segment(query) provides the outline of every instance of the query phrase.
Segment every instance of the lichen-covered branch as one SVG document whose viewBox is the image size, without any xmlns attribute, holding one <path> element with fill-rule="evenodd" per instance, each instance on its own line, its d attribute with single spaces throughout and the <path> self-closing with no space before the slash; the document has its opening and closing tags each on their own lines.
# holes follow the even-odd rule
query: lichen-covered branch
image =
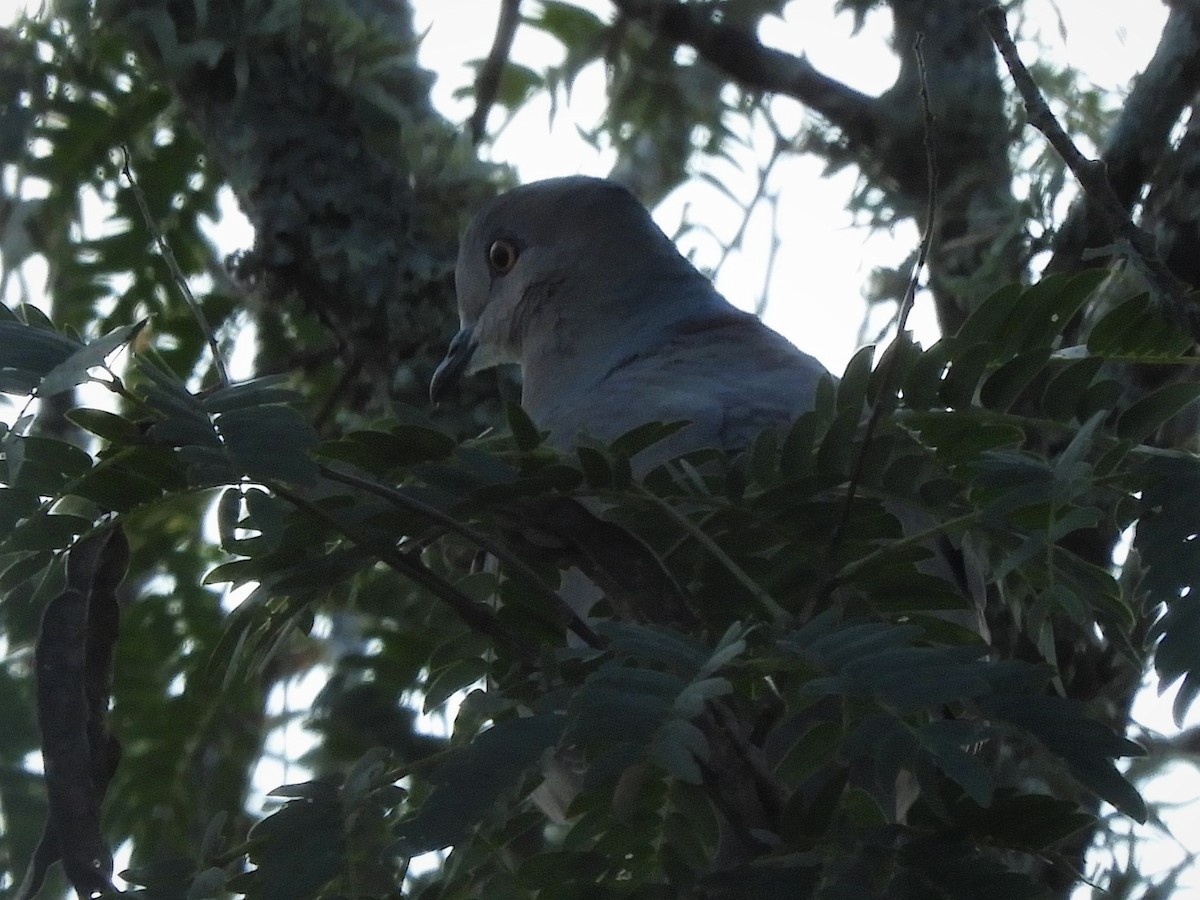
<svg viewBox="0 0 1200 900">
<path fill-rule="evenodd" d="M 164 0 L 133 0 L 110 9 L 102 25 L 132 31 L 150 63 L 170 86 L 206 148 L 219 163 L 255 231 L 255 246 L 237 260 L 234 273 L 252 309 L 262 309 L 257 370 L 276 371 L 292 366 L 291 353 L 332 344 L 346 378 L 315 390 L 337 393 L 340 406 L 379 413 L 393 400 L 423 404 L 424 386 L 446 337 L 454 328 L 450 278 L 462 216 L 492 193 L 488 168 L 477 161 L 468 140 L 434 112 L 428 96 L 432 78 L 419 65 L 408 3 L 361 7 L 332 0 L 264 11 L 236 0 L 217 0 L 199 20 L 189 4 Z M 296 324 L 311 316 L 321 321 L 322 330 Z M 297 328 L 312 342 L 303 347 Z"/>
</svg>

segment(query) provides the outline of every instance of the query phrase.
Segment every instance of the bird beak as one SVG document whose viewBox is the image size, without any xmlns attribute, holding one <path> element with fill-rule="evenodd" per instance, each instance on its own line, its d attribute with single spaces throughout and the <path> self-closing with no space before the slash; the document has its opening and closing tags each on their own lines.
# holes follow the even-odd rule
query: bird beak
<svg viewBox="0 0 1200 900">
<path fill-rule="evenodd" d="M 449 346 L 445 357 L 437 367 L 430 383 L 430 401 L 436 406 L 445 395 L 449 388 L 458 381 L 465 372 L 478 346 L 475 340 L 473 326 L 464 326 L 454 337 Z"/>
</svg>

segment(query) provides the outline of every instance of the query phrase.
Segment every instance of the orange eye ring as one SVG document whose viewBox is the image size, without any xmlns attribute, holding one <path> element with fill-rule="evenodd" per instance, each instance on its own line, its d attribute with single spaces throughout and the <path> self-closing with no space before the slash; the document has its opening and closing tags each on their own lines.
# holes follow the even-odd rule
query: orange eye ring
<svg viewBox="0 0 1200 900">
<path fill-rule="evenodd" d="M 492 243 L 488 249 L 488 262 L 493 271 L 500 275 L 504 275 L 511 271 L 515 265 L 519 254 L 517 249 L 513 243 L 504 239 L 498 239 Z"/>
</svg>

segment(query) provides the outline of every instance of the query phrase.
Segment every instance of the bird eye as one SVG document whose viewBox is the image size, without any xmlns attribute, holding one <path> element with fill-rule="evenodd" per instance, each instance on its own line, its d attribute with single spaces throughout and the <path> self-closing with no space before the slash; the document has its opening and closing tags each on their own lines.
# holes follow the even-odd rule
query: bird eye
<svg viewBox="0 0 1200 900">
<path fill-rule="evenodd" d="M 493 242 L 488 249 L 488 260 L 490 265 L 495 272 L 501 275 L 507 274 L 514 267 L 518 257 L 517 248 L 508 240 L 501 239 Z"/>
</svg>

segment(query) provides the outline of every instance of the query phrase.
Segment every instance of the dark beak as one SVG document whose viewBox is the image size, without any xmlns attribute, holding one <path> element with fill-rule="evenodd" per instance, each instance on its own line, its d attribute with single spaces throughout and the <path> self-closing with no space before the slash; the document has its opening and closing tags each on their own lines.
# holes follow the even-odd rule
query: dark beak
<svg viewBox="0 0 1200 900">
<path fill-rule="evenodd" d="M 470 361 L 477 347 L 474 339 L 473 326 L 464 326 L 454 337 L 449 346 L 445 357 L 436 369 L 430 384 L 430 399 L 433 405 L 438 405 L 449 389 L 458 382 L 467 369 Z"/>
</svg>

